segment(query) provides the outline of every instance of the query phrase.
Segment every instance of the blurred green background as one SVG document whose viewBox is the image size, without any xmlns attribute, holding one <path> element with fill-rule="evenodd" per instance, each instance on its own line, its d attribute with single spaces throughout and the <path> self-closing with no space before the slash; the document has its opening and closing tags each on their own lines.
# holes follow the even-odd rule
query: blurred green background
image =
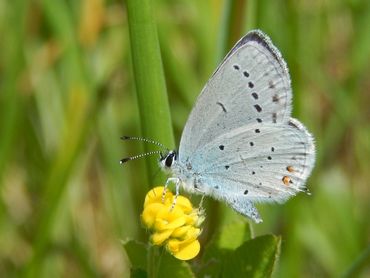
<svg viewBox="0 0 370 278">
<path fill-rule="evenodd" d="M 145 192 L 156 184 L 148 184 L 145 174 L 145 161 L 135 161 L 123 166 L 118 164 L 119 159 L 144 151 L 140 143 L 119 141 L 120 135 L 141 135 L 139 115 L 132 66 L 126 6 L 124 1 L 105 0 L 28 0 L 0 0 L 0 277 L 33 275 L 37 277 L 76 276 L 126 276 L 130 268 L 121 241 L 128 237 L 146 241 L 146 233 L 140 224 L 139 217 Z M 301 194 L 282 205 L 259 205 L 264 223 L 253 226 L 255 235 L 270 233 L 282 235 L 282 251 L 275 277 L 329 277 L 342 275 L 352 267 L 362 269 L 361 277 L 370 275 L 370 56 L 370 2 L 366 0 L 296 1 L 161 0 L 152 2 L 158 32 L 175 136 L 177 145 L 188 114 L 199 92 L 228 49 L 249 29 L 258 28 L 269 34 L 287 62 L 290 70 L 294 95 L 294 116 L 300 119 L 315 136 L 317 144 L 317 164 L 308 183 L 312 196 Z M 208 200 L 208 215 L 202 242 L 206 242 L 225 216 L 239 217 L 223 205 Z"/>
</svg>

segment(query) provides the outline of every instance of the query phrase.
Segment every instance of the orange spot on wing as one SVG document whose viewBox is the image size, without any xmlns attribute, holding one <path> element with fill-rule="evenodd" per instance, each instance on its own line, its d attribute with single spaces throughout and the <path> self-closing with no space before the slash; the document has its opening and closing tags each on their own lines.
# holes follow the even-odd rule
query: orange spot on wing
<svg viewBox="0 0 370 278">
<path fill-rule="evenodd" d="M 291 180 L 288 176 L 284 176 L 282 179 L 282 180 L 284 184 L 284 185 L 288 186 L 291 181 Z"/>
</svg>

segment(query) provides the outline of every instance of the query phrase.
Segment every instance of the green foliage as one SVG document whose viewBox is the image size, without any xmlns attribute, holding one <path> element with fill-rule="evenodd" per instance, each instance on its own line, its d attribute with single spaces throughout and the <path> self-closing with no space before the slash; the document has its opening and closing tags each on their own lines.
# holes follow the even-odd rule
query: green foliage
<svg viewBox="0 0 370 278">
<path fill-rule="evenodd" d="M 217 241 L 217 245 L 219 248 L 230 249 L 234 249 L 241 245 L 244 241 L 250 239 L 251 237 L 251 233 L 250 226 L 246 221 L 240 220 L 239 221 L 235 221 L 223 226 L 222 230 L 219 234 L 219 237 L 215 240 Z"/>
<path fill-rule="evenodd" d="M 193 275 L 190 266 L 186 262 L 180 261 L 176 259 L 168 253 L 161 249 L 161 251 L 158 247 L 150 246 L 131 240 L 123 243 L 127 256 L 128 255 L 131 266 L 131 274 L 136 277 L 185 277 L 193 277 Z"/>
<path fill-rule="evenodd" d="M 143 244 L 131 240 L 123 244 L 131 264 L 131 274 L 137 277 L 222 277 L 271 277 L 272 273 L 277 262 L 280 249 L 280 237 L 269 235 L 262 236 L 252 239 L 242 241 L 239 246 L 233 247 L 225 247 L 223 242 L 228 238 L 233 241 L 232 237 L 239 233 L 244 234 L 244 229 L 239 224 L 232 227 L 240 231 L 231 234 L 229 228 L 224 227 L 223 231 L 217 234 L 217 238 L 222 240 L 214 240 L 204 253 L 203 257 L 196 259 L 200 262 L 191 270 L 189 263 L 177 260 L 163 249 L 151 246 L 147 247 Z M 149 249 L 154 249 L 155 254 L 151 259 Z M 244 228 L 249 226 L 244 224 Z"/>
<path fill-rule="evenodd" d="M 223 271 L 223 277 L 270 277 L 277 262 L 280 250 L 280 238 L 272 235 L 265 235 L 246 242 L 235 250 L 234 252 L 224 257 L 223 264 L 224 264 Z"/>
<path fill-rule="evenodd" d="M 157 258 L 174 272 L 221 275 L 238 268 L 243 260 L 270 275 L 282 241 L 278 264 L 274 272 L 275 277 L 365 277 L 369 276 L 370 192 L 370 126 L 369 122 L 370 84 L 370 4 L 367 0 L 345 1 L 249 1 L 233 0 L 119 1 L 84 0 L 66 1 L 44 0 L 37 1 L 16 0 L 0 2 L 0 277 L 62 277 L 101 276 L 124 277 L 131 273 L 135 277 L 144 277 L 149 273 L 153 274 L 153 258 Z M 147 236 L 140 224 L 140 214 L 147 189 L 165 182 L 164 176 L 157 173 L 157 157 L 134 161 L 121 167 L 118 162 L 121 158 L 145 152 L 141 143 L 119 141 L 121 135 L 144 135 L 160 141 L 170 148 L 176 146 L 191 108 L 197 96 L 219 62 L 235 41 L 251 28 L 260 28 L 270 36 L 287 61 L 291 75 L 293 90 L 294 113 L 313 133 L 317 143 L 317 164 L 308 182 L 312 196 L 300 195 L 282 205 L 267 204 L 259 206 L 264 222 L 251 228 L 232 211 L 218 202 L 205 200 L 207 217 L 201 240 L 203 255 L 190 262 L 178 262 L 163 251 L 148 249 Z M 146 245 L 127 244 L 123 253 L 119 239 L 131 238 Z M 130 257 L 136 253 L 138 267 L 131 269 Z M 149 253 L 143 263 L 140 251 Z M 155 146 L 145 145 L 145 150 L 156 150 Z M 272 233 L 279 236 L 260 236 Z"/>
<path fill-rule="evenodd" d="M 277 263 L 280 252 L 280 237 L 272 235 L 268 235 L 252 238 L 250 226 L 247 222 L 240 220 L 225 223 L 220 230 L 206 247 L 202 259 L 202 264 L 199 277 L 209 276 L 210 277 L 264 277 L 270 277 Z"/>
<path fill-rule="evenodd" d="M 157 277 L 178 277 L 180 278 L 195 277 L 193 273 L 189 264 L 183 261 L 178 260 L 171 255 L 169 253 L 164 251 L 160 256 L 160 264 L 157 271 L 158 271 Z"/>
<path fill-rule="evenodd" d="M 125 242 L 124 241 L 123 245 L 125 249 L 126 253 L 129 258 L 130 263 L 131 265 L 131 269 L 144 271 L 145 273 L 147 270 L 147 263 L 148 249 L 146 245 L 142 243 L 133 240 L 129 240 Z"/>
</svg>

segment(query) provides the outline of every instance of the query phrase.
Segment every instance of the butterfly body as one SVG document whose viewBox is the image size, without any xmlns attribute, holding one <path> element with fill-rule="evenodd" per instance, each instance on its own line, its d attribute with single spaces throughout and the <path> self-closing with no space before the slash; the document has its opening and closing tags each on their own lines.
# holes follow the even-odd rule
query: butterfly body
<svg viewBox="0 0 370 278">
<path fill-rule="evenodd" d="M 315 158 L 315 150 L 313 137 L 297 119 L 291 118 L 292 96 L 290 77 L 286 64 L 280 53 L 267 36 L 259 30 L 250 32 L 239 41 L 216 70 L 200 94 L 184 128 L 178 153 L 172 151 L 160 160 L 162 168 L 171 172 L 172 179 L 177 179 L 179 185 L 189 192 L 206 195 L 225 202 L 238 212 L 258 222 L 262 221 L 253 204 L 257 202 L 283 202 L 301 191 L 306 191 L 305 182 L 312 170 Z"/>
</svg>

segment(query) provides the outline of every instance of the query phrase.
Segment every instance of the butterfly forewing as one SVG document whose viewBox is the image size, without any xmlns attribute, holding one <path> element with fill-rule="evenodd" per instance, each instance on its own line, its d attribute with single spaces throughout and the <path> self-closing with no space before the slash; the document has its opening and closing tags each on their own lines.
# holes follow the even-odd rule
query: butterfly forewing
<svg viewBox="0 0 370 278">
<path fill-rule="evenodd" d="M 180 160 L 185 161 L 204 145 L 219 136 L 241 126 L 268 123 L 277 123 L 288 122 L 291 110 L 291 93 L 290 78 L 285 64 L 279 52 L 265 35 L 258 31 L 252 31 L 240 40 L 217 69 L 201 93 L 190 115 L 183 132 L 180 144 L 179 155 Z"/>
</svg>

